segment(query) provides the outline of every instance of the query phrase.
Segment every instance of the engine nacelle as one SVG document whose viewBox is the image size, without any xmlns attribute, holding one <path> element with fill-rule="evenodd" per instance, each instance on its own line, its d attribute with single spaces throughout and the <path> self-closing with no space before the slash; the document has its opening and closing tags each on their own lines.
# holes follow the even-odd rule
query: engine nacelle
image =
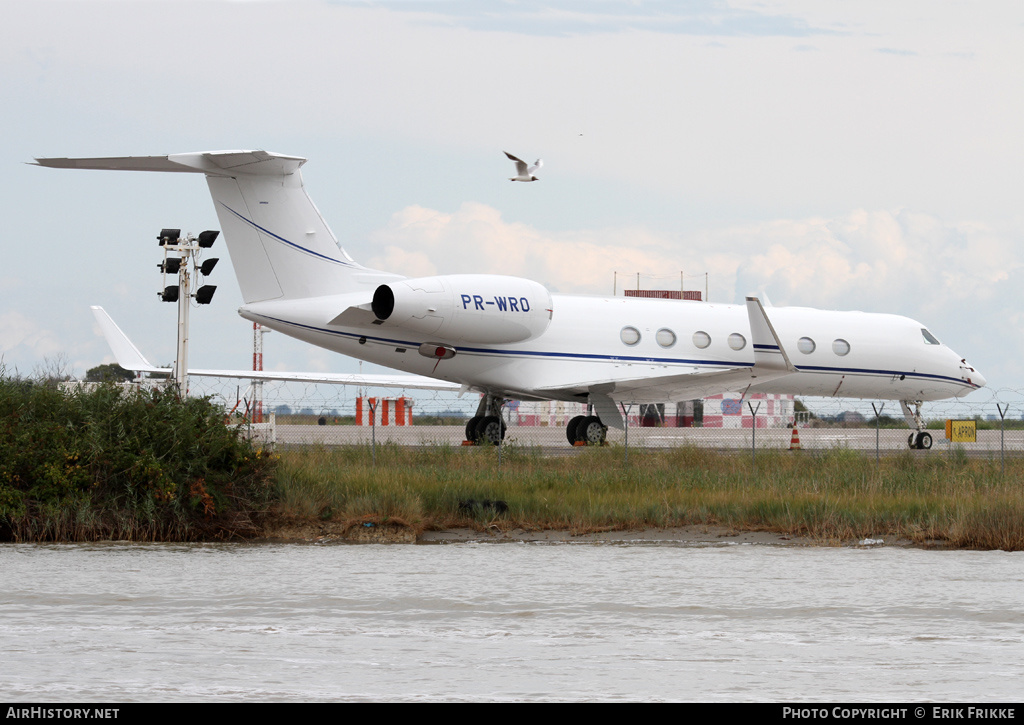
<svg viewBox="0 0 1024 725">
<path fill-rule="evenodd" d="M 540 284 L 523 278 L 495 275 L 448 275 L 401 280 L 381 285 L 375 291 L 371 307 L 374 314 L 388 328 L 396 328 L 454 342 L 501 344 L 519 342 L 535 338 L 546 330 L 552 316 L 552 302 L 549 292 Z"/>
</svg>

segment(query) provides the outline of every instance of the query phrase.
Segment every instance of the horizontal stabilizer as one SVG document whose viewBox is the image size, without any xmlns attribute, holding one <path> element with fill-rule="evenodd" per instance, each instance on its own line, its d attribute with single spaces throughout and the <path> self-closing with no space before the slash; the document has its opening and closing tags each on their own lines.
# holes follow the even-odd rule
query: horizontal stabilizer
<svg viewBox="0 0 1024 725">
<path fill-rule="evenodd" d="M 211 151 L 157 156 L 73 158 L 35 158 L 35 164 L 43 167 L 80 169 L 202 173 L 215 176 L 258 175 L 288 175 L 293 173 L 306 162 L 305 158 L 262 151 Z"/>
</svg>

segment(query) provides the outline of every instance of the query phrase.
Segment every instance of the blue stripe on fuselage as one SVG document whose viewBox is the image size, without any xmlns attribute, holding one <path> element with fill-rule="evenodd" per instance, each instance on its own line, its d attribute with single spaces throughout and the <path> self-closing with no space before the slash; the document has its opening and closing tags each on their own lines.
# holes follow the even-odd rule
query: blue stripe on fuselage
<svg viewBox="0 0 1024 725">
<path fill-rule="evenodd" d="M 479 355 L 506 356 L 534 358 L 590 360 L 611 362 L 666 363 L 679 365 L 710 366 L 729 368 L 753 367 L 753 363 L 743 362 L 605 355 L 588 353 L 571 353 L 547 351 L 511 350 L 456 346 L 459 354 L 473 353 Z M 979 386 L 961 379 L 937 374 L 875 369 L 843 368 L 820 366 L 797 366 L 797 372 L 878 376 L 892 377 L 901 375 L 914 378 L 951 382 L 965 387 L 978 388 Z M 365 335 L 322 328 L 264 315 L 257 315 L 266 319 L 315 332 L 354 339 L 364 338 L 369 341 L 400 346 L 417 347 L 422 343 L 411 341 Z"/>
</svg>

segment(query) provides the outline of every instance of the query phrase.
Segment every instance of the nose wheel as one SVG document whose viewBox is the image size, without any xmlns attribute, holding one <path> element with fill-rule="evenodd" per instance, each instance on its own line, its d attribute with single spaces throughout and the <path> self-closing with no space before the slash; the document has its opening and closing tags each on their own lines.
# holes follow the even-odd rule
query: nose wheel
<svg viewBox="0 0 1024 725">
<path fill-rule="evenodd" d="M 929 450 L 932 446 L 933 440 L 931 434 L 921 431 L 923 432 L 911 433 L 908 439 L 908 445 L 910 449 Z"/>
</svg>

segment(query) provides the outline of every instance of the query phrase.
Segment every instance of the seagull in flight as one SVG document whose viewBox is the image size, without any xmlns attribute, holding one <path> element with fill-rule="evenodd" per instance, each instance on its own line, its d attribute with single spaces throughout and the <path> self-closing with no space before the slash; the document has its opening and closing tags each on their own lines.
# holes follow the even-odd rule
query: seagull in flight
<svg viewBox="0 0 1024 725">
<path fill-rule="evenodd" d="M 517 176 L 509 178 L 510 181 L 518 181 L 527 182 L 539 180 L 534 174 L 543 164 L 542 159 L 537 159 L 534 165 L 530 167 L 522 160 L 514 156 L 506 151 L 505 154 L 509 159 L 515 162 Z"/>
</svg>

